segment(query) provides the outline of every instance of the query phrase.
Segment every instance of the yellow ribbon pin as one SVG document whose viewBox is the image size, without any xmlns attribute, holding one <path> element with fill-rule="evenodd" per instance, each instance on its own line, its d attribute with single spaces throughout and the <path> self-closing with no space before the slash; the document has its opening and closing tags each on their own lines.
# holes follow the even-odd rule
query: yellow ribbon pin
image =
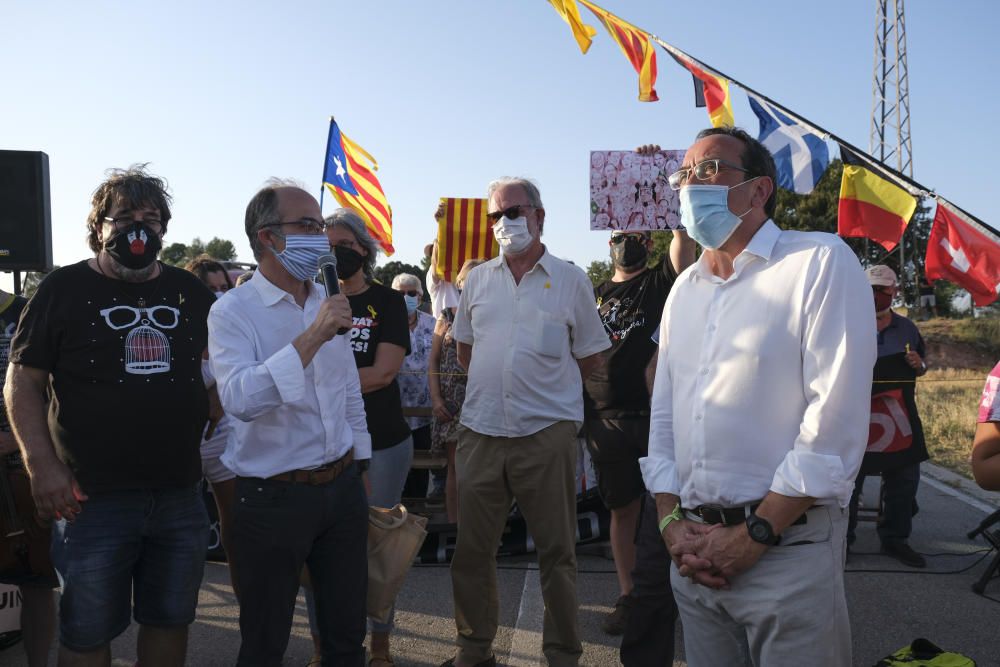
<svg viewBox="0 0 1000 667">
<path fill-rule="evenodd" d="M 372 305 L 367 305 L 367 309 L 373 319 L 377 319 L 377 313 Z"/>
<path fill-rule="evenodd" d="M 551 288 L 551 284 L 550 282 L 546 282 L 544 285 L 544 288 L 548 289 Z"/>
</svg>

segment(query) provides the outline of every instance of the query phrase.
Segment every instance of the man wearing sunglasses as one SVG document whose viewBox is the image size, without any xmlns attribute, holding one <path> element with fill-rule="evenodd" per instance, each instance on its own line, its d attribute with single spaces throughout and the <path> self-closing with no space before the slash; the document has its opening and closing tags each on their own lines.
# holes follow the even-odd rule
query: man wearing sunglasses
<svg viewBox="0 0 1000 667">
<path fill-rule="evenodd" d="M 193 274 L 155 261 L 171 215 L 165 183 L 137 165 L 127 170 L 114 170 L 95 192 L 88 221 L 88 240 L 95 257 L 54 271 L 42 283 L 26 307 L 11 347 L 9 379 L 5 388 L 12 423 L 28 469 L 39 516 L 53 519 L 52 560 L 63 579 L 59 631 L 61 665 L 109 665 L 111 641 L 127 629 L 133 617 L 139 623 L 138 658 L 143 665 L 184 665 L 188 626 L 194 619 L 208 539 L 207 517 L 198 484 L 201 477 L 200 446 L 210 412 L 200 362 L 207 344 L 206 319 L 215 297 Z M 46 391 L 53 392 L 46 421 Z"/>
<path fill-rule="evenodd" d="M 855 254 L 836 235 L 782 230 L 775 225 L 775 165 L 769 150 L 741 129 L 726 127 L 703 130 L 668 183 L 679 190 L 682 225 L 705 250 L 697 262 L 679 276 L 664 306 L 651 407 L 649 455 L 640 462 L 647 488 L 655 494 L 660 532 L 672 558 L 671 583 L 683 625 L 686 657 L 690 666 L 815 664 L 841 667 L 852 664 L 850 630 L 843 580 L 847 508 L 868 435 L 870 383 L 876 354 L 874 311 L 870 288 Z"/>
<path fill-rule="evenodd" d="M 607 634 L 620 635 L 625 631 L 634 601 L 631 595 L 633 587 L 632 570 L 636 561 L 635 534 L 645 489 L 638 461 L 646 455 L 649 429 L 649 392 L 639 379 L 657 350 L 650 333 L 658 326 L 664 302 L 678 274 L 694 261 L 695 247 L 685 231 L 677 230 L 673 235 L 669 251 L 656 266 L 648 266 L 653 243 L 650 231 L 613 231 L 608 243 L 615 275 L 594 289 L 598 310 L 612 347 L 603 355 L 605 362 L 586 380 L 584 397 L 586 442 L 594 464 L 602 500 L 611 512 L 611 544 L 621 593 L 612 611 L 602 622 L 602 628 Z M 636 149 L 639 155 L 661 155 L 659 146 L 649 145 Z"/>
<path fill-rule="evenodd" d="M 466 279 L 453 329 L 459 363 L 469 371 L 456 456 L 459 485 L 458 537 L 451 570 L 454 592 L 458 654 L 443 665 L 459 667 L 493 667 L 496 663 L 492 647 L 498 626 L 496 552 L 513 500 L 517 501 L 537 548 L 545 609 L 542 648 L 550 666 L 577 666 L 582 651 L 577 624 L 575 537 L 576 529 L 575 471 L 577 434 L 583 419 L 582 382 L 600 362 L 599 353 L 610 347 L 593 304 L 592 288 L 583 270 L 552 256 L 540 239 L 546 215 L 537 187 L 527 179 L 507 178 L 492 182 L 488 191 L 488 215 L 502 255 L 473 269 Z"/>
</svg>

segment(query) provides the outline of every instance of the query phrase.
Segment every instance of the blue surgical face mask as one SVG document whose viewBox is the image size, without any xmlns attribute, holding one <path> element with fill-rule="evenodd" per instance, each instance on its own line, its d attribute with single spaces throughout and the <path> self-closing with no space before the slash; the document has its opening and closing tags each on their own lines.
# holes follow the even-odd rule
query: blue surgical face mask
<svg viewBox="0 0 1000 667">
<path fill-rule="evenodd" d="M 417 296 L 404 295 L 404 301 L 405 301 L 408 314 L 411 315 L 416 311 L 418 307 L 421 299 Z"/>
<path fill-rule="evenodd" d="M 315 277 L 318 271 L 320 256 L 330 253 L 330 242 L 324 234 L 312 235 L 304 235 L 288 235 L 284 237 L 285 243 L 285 248 L 282 252 L 271 251 L 286 270 L 296 279 L 302 281 L 309 280 Z"/>
<path fill-rule="evenodd" d="M 687 232 L 695 241 L 705 248 L 716 249 L 720 247 L 730 238 L 742 221 L 743 217 L 752 210 L 752 206 L 741 214 L 737 215 L 730 211 L 728 205 L 728 191 L 752 181 L 759 177 L 754 177 L 731 187 L 723 185 L 685 185 L 679 192 L 681 221 Z"/>
</svg>

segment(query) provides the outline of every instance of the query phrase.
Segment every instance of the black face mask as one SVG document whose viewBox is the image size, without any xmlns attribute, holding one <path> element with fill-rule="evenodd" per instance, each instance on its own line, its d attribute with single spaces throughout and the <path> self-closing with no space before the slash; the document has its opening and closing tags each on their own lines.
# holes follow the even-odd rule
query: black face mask
<svg viewBox="0 0 1000 667">
<path fill-rule="evenodd" d="M 345 280 L 356 274 L 362 268 L 364 261 L 364 257 L 356 251 L 346 246 L 335 246 L 334 251 L 337 261 L 337 272 L 340 279 Z"/>
<path fill-rule="evenodd" d="M 611 258 L 615 265 L 624 268 L 629 268 L 644 265 L 648 257 L 648 252 L 644 243 L 634 239 L 629 238 L 623 242 L 611 245 Z"/>
<path fill-rule="evenodd" d="M 161 248 L 161 240 L 158 234 L 154 232 L 142 222 L 136 222 L 132 225 L 117 232 L 106 240 L 103 245 L 104 250 L 120 264 L 127 268 L 136 270 L 146 268 L 156 260 L 157 255 Z"/>
</svg>

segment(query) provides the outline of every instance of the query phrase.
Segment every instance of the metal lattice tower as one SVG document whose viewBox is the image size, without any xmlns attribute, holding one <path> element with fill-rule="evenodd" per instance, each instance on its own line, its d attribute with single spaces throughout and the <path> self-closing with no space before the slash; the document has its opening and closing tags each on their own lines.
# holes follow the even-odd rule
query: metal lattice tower
<svg viewBox="0 0 1000 667">
<path fill-rule="evenodd" d="M 909 93 L 904 10 L 904 0 L 876 0 L 876 19 L 873 87 L 873 105 L 869 146 L 869 152 L 884 164 L 895 167 L 897 171 L 912 177 L 912 153 L 910 131 Z M 898 277 L 900 290 L 905 296 L 908 283 L 905 256 L 905 233 L 899 244 L 899 266 Z M 910 279 L 915 284 L 915 276 Z"/>
<path fill-rule="evenodd" d="M 911 145 L 908 76 L 904 11 L 904 0 L 876 0 L 876 16 L 873 95 L 869 152 L 886 164 L 894 167 L 900 172 L 912 177 L 912 149 Z"/>
</svg>

